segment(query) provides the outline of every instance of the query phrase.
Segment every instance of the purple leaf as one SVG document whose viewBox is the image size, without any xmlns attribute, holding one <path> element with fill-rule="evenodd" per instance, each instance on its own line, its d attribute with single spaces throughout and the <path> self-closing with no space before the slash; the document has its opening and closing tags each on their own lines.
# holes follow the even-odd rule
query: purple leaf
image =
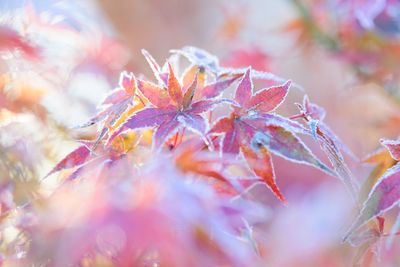
<svg viewBox="0 0 400 267">
<path fill-rule="evenodd" d="M 250 99 L 252 95 L 253 85 L 251 78 L 251 68 L 248 68 L 242 79 L 239 84 L 236 90 L 235 99 L 235 100 L 239 105 L 244 106 Z"/>
<path fill-rule="evenodd" d="M 180 114 L 177 119 L 185 127 L 201 135 L 204 135 L 207 130 L 208 126 L 206 119 L 199 115 L 196 115 Z"/>
<path fill-rule="evenodd" d="M 173 107 L 167 108 L 148 108 L 141 110 L 137 112 L 126 121 L 122 126 L 132 129 L 142 128 L 147 127 L 151 127 L 162 124 L 165 121 L 173 118 L 176 112 Z"/>
<path fill-rule="evenodd" d="M 193 102 L 191 106 L 187 111 L 188 113 L 199 114 L 200 114 L 213 109 L 213 108 L 219 104 L 224 103 L 229 103 L 233 105 L 236 105 L 236 103 L 232 101 L 230 101 L 226 99 L 212 100 L 214 99 L 210 99 L 206 100 L 201 100 L 194 103 Z"/>
<path fill-rule="evenodd" d="M 238 78 L 239 77 L 234 77 L 232 78 L 219 81 L 209 84 L 202 89 L 199 93 L 199 99 L 210 98 L 214 98 L 218 96 L 226 89 L 234 83 Z"/>
<path fill-rule="evenodd" d="M 173 119 L 165 121 L 162 123 L 160 125 L 155 131 L 153 138 L 153 147 L 159 150 L 162 146 L 168 139 L 170 137 L 180 129 L 178 127 L 181 123 L 174 118 Z"/>
</svg>

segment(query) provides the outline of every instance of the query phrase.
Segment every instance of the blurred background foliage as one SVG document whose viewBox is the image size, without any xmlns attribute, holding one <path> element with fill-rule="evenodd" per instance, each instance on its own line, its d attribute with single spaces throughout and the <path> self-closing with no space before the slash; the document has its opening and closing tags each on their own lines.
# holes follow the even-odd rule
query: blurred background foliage
<svg viewBox="0 0 400 267">
<path fill-rule="evenodd" d="M 386 7 L 369 6 L 368 1 L 353 1 L 355 6 L 348 5 L 347 1 L 326 1 L 220 0 L 216 1 L 156 0 L 140 1 L 136 0 L 28 1 L 0 1 L 0 204 L 1 210 L 0 249 L 9 267 L 13 265 L 29 242 L 22 230 L 31 218 L 28 213 L 21 216 L 21 209 L 42 196 L 51 196 L 62 178 L 54 176 L 42 180 L 55 163 L 77 146 L 74 139 L 95 139 L 96 128 L 74 129 L 95 114 L 97 105 L 107 92 L 117 86 L 120 72 L 124 70 L 150 76 L 150 72 L 140 51 L 144 47 L 160 62 L 169 55 L 169 51 L 189 44 L 206 49 L 219 57 L 223 66 L 244 67 L 251 65 L 255 69 L 272 72 L 300 84 L 304 91 L 292 90 L 286 103 L 300 102 L 305 91 L 312 100 L 327 109 L 326 121 L 360 159 L 379 147 L 379 138 L 397 138 L 400 128 L 399 81 L 400 53 L 398 1 L 382 0 Z M 275 158 L 276 173 L 291 205 L 286 207 L 281 206 L 265 188 L 253 188 L 253 194 L 274 213 L 257 230 L 263 244 L 263 259 L 269 266 L 349 266 L 353 260 L 355 252 L 350 246 L 341 244 L 341 238 L 351 219 L 348 195 L 339 182 L 307 166 L 301 166 Z M 372 260 L 372 266 L 399 266 L 399 240 L 395 240 L 391 247 L 382 249 L 381 256 Z M 372 168 L 349 158 L 349 163 L 359 181 L 365 181 Z M 287 104 L 279 108 L 283 114 L 292 115 L 297 113 L 296 105 Z M 81 266 L 109 266 L 107 261 L 100 257 Z M 31 241 L 39 248 L 46 248 L 38 233 Z M 61 207 L 68 192 L 62 192 L 54 201 Z M 34 205 L 45 210 L 54 208 L 37 201 Z M 394 213 L 388 215 L 387 225 L 393 225 Z M 97 199 L 104 188 L 100 188 L 92 196 Z M 40 229 L 42 236 L 55 229 Z M 81 203 L 68 203 L 68 208 L 72 209 Z"/>
</svg>

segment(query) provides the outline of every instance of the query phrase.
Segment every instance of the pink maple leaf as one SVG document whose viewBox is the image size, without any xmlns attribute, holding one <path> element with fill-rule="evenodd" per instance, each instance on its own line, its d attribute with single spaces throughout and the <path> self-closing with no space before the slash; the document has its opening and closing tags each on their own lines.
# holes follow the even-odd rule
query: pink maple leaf
<svg viewBox="0 0 400 267">
<path fill-rule="evenodd" d="M 251 75 L 251 68 L 248 68 L 236 90 L 235 99 L 239 106 L 233 106 L 233 112 L 227 117 L 223 117 L 215 123 L 210 132 L 211 135 L 223 135 L 221 149 L 222 153 L 228 153 L 237 154 L 241 151 L 255 174 L 263 179 L 280 201 L 285 201 L 283 195 L 276 185 L 272 162 L 268 151 L 292 161 L 308 164 L 330 173 L 329 168 L 319 161 L 305 145 L 295 134 L 305 131 L 302 126 L 294 122 L 272 113 L 284 100 L 290 88 L 290 80 L 281 85 L 263 89 L 253 94 L 253 85 Z"/>
</svg>

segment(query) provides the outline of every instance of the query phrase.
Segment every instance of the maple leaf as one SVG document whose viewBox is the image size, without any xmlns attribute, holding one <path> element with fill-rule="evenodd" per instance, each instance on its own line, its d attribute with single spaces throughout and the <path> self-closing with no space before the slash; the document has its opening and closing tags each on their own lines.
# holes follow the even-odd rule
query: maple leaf
<svg viewBox="0 0 400 267">
<path fill-rule="evenodd" d="M 295 134 L 304 132 L 305 130 L 302 126 L 294 122 L 272 113 L 284 100 L 290 88 L 290 80 L 282 85 L 263 89 L 253 94 L 253 85 L 251 75 L 251 69 L 249 68 L 244 75 L 237 88 L 234 100 L 238 103 L 238 106 L 233 107 L 233 111 L 230 116 L 221 118 L 215 123 L 210 132 L 211 135 L 223 134 L 221 146 L 221 152 L 226 153 L 237 154 L 241 151 L 255 174 L 263 179 L 280 201 L 285 201 L 283 195 L 276 185 L 272 162 L 268 151 L 292 161 L 311 165 L 329 173 L 331 173 L 329 169 L 315 157 L 312 153 Z"/>
<path fill-rule="evenodd" d="M 151 82 L 138 79 L 137 81 L 138 87 L 145 98 L 149 101 L 151 105 L 135 113 L 124 122 L 114 133 L 110 140 L 123 131 L 129 129 L 136 129 L 154 127 L 156 128 L 153 138 L 153 147 L 159 148 L 174 134 L 181 128 L 186 128 L 203 137 L 208 128 L 208 122 L 201 114 L 214 108 L 217 104 L 230 101 L 224 99 L 216 100 L 208 98 L 198 100 L 194 100 L 194 95 L 197 88 L 197 74 L 194 78 L 191 84 L 186 88 L 183 87 L 174 72 L 172 66 L 168 63 L 168 77 L 166 86 L 158 85 Z M 219 86 L 213 86 L 217 89 L 213 91 L 218 91 Z M 209 95 L 214 96 L 214 94 Z"/>
<path fill-rule="evenodd" d="M 358 184 L 353 176 L 344 159 L 341 151 L 343 151 L 354 159 L 355 157 L 347 147 L 329 128 L 323 121 L 326 113 L 324 109 L 315 104 L 310 102 L 307 96 L 304 95 L 303 104 L 297 104 L 300 110 L 300 114 L 291 117 L 291 119 L 300 118 L 305 120 L 309 128 L 311 134 L 318 142 L 321 148 L 327 156 L 333 167 L 337 177 L 342 181 L 353 198 L 357 201 Z"/>
<path fill-rule="evenodd" d="M 346 234 L 343 240 L 347 240 L 352 233 L 359 228 L 372 219 L 384 213 L 400 203 L 400 163 L 397 164 L 388 169 L 380 178 L 376 183 L 369 194 L 368 197 L 363 204 L 362 208 L 357 218 Z M 382 144 L 387 147 L 393 157 L 397 161 L 398 157 L 397 153 L 400 146 L 400 141 L 381 140 Z"/>
</svg>

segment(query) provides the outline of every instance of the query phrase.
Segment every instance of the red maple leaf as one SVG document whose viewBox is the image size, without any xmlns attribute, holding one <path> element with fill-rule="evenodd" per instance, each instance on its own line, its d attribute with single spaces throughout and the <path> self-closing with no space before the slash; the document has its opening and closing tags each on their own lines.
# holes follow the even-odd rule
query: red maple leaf
<svg viewBox="0 0 400 267">
<path fill-rule="evenodd" d="M 251 69 L 248 68 L 236 90 L 235 100 L 239 105 L 233 107 L 233 112 L 227 117 L 222 118 L 215 123 L 210 132 L 211 135 L 223 134 L 221 146 L 221 151 L 224 153 L 239 154 L 240 150 L 251 168 L 257 176 L 261 177 L 281 202 L 286 200 L 276 184 L 272 161 L 269 152 L 293 161 L 312 165 L 325 171 L 331 173 L 329 169 L 315 157 L 312 153 L 294 133 L 305 133 L 305 129 L 300 125 L 290 120 L 272 113 L 284 100 L 288 92 L 290 85 L 290 81 L 278 86 L 263 89 L 253 94 L 253 85 L 251 75 Z"/>
<path fill-rule="evenodd" d="M 168 62 L 168 75 L 166 80 L 159 66 L 149 54 L 145 55 L 158 81 L 158 84 L 139 79 L 137 81 L 138 88 L 145 98 L 149 101 L 151 105 L 137 112 L 127 119 L 119 129 L 111 136 L 110 140 L 123 131 L 129 129 L 135 129 L 153 127 L 157 127 L 153 136 L 153 146 L 159 148 L 175 133 L 181 128 L 186 128 L 202 136 L 208 131 L 208 122 L 201 114 L 212 109 L 218 104 L 224 102 L 233 102 L 225 99 L 214 100 L 214 98 L 219 95 L 221 91 L 229 86 L 236 79 L 232 79 L 225 81 L 220 81 L 210 84 L 203 88 L 202 93 L 196 95 L 200 97 L 195 97 L 197 87 L 198 75 L 194 76 L 190 84 L 186 87 L 182 85 L 176 76 L 171 65 Z M 191 73 L 186 74 L 191 76 Z"/>
</svg>

